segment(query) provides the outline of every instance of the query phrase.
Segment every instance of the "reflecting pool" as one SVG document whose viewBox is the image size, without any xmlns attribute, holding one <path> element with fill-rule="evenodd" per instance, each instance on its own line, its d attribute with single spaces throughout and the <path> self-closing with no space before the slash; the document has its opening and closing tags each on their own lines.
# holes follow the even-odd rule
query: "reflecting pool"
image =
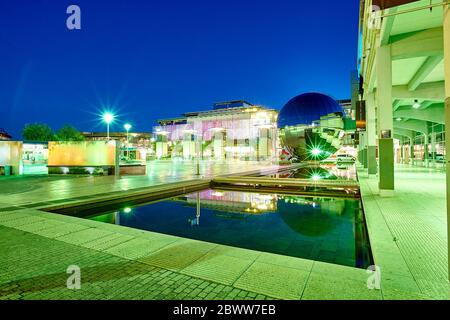
<svg viewBox="0 0 450 320">
<path fill-rule="evenodd" d="M 362 268 L 366 268 L 373 263 L 363 213 L 358 199 L 305 197 L 216 190 L 206 190 L 154 203 L 135 206 L 125 204 L 99 208 L 76 214 L 93 220 L 118 224 L 134 228 L 243 248 Z"/>
</svg>

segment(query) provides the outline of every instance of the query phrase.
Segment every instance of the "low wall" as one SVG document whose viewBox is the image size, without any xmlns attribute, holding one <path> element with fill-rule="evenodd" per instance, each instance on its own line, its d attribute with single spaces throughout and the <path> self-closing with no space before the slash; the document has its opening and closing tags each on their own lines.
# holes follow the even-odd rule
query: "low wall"
<svg viewBox="0 0 450 320">
<path fill-rule="evenodd" d="M 50 174 L 98 174 L 103 175 L 110 174 L 114 174 L 114 169 L 118 160 L 118 148 L 117 141 L 92 141 L 70 142 L 49 142 L 48 151 L 48 166 Z"/>
</svg>

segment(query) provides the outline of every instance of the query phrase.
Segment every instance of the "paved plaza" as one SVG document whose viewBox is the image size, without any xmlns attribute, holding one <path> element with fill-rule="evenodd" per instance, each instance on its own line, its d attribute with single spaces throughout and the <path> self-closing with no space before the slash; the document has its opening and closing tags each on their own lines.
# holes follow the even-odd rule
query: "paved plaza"
<svg viewBox="0 0 450 320">
<path fill-rule="evenodd" d="M 245 162 L 210 162 L 206 161 L 200 163 L 200 176 L 196 175 L 196 163 L 191 161 L 184 162 L 160 161 L 155 161 L 147 163 L 147 174 L 143 176 L 123 176 L 119 178 L 112 176 L 81 176 L 63 175 L 59 176 L 51 175 L 40 175 L 1 177 L 0 183 L 5 186 L 0 188 L 0 208 L 5 207 L 25 205 L 37 202 L 66 199 L 77 197 L 121 191 L 126 191 L 134 189 L 190 180 L 207 179 L 219 175 L 265 170 L 278 167 L 269 163 Z"/>
<path fill-rule="evenodd" d="M 42 176 L 7 178 L 1 180 L 0 202 L 3 208 L 0 212 L 0 298 L 5 299 L 272 299 L 367 299 L 371 300 L 392 299 L 448 299 L 446 214 L 445 207 L 445 174 L 431 169 L 398 167 L 396 174 L 397 190 L 393 198 L 382 198 L 377 195 L 376 178 L 368 178 L 364 170 L 358 169 L 362 196 L 375 263 L 381 267 L 381 290 L 369 290 L 366 283 L 370 275 L 366 270 L 237 248 L 177 237 L 41 211 L 20 206 L 45 200 L 61 200 L 86 195 L 122 191 L 124 196 L 134 189 L 164 183 L 195 179 L 195 164 L 174 164 L 161 162 L 149 165 L 148 177 L 66 177 Z M 269 169 L 271 165 L 213 164 L 209 169 L 203 164 L 204 179 L 218 175 Z M 81 290 L 70 290 L 66 288 L 67 268 L 72 265 L 79 266 L 81 271 Z"/>
</svg>

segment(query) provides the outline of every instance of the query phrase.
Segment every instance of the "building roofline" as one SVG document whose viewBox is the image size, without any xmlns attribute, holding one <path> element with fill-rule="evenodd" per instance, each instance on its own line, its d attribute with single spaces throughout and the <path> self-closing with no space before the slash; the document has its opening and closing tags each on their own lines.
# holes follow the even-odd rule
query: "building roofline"
<svg viewBox="0 0 450 320">
<path fill-rule="evenodd" d="M 202 115 L 217 114 L 223 114 L 232 113 L 238 110 L 242 111 L 250 108 L 246 107 L 234 107 L 232 108 L 227 108 L 211 110 L 194 112 L 184 113 L 183 115 L 188 118 Z M 274 111 L 278 112 L 277 110 L 260 106 L 253 105 L 252 108 L 257 108 L 266 111 Z"/>
<path fill-rule="evenodd" d="M 82 132 L 80 133 L 84 136 L 95 136 L 100 137 L 107 136 L 107 132 Z M 128 133 L 131 137 L 131 135 L 142 135 L 140 136 L 147 135 L 152 135 L 152 133 L 148 132 L 130 132 Z M 112 136 L 125 136 L 128 134 L 125 132 L 110 132 L 109 135 Z"/>
</svg>

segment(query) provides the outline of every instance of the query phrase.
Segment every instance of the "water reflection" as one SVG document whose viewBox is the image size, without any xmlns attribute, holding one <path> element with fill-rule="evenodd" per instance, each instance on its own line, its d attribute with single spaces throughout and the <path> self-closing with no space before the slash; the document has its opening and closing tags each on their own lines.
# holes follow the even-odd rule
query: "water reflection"
<svg viewBox="0 0 450 320">
<path fill-rule="evenodd" d="M 342 165 L 328 165 L 312 166 L 304 167 L 285 172 L 280 173 L 272 175 L 269 177 L 278 178 L 286 178 L 305 179 L 317 181 L 322 180 L 356 180 L 356 172 L 354 166 L 346 164 Z"/>
<path fill-rule="evenodd" d="M 192 206 L 197 203 L 197 199 L 200 199 L 201 207 L 231 213 L 242 213 L 261 214 L 269 212 L 275 212 L 277 207 L 277 202 L 278 196 L 274 194 L 265 194 L 231 191 L 206 190 L 204 191 L 179 197 L 172 199 L 174 201 L 182 202 Z"/>
<path fill-rule="evenodd" d="M 107 211 L 92 218 L 103 222 L 116 223 L 130 227 L 216 243 L 298 257 L 365 268 L 372 263 L 367 233 L 359 201 L 354 199 L 308 197 L 219 190 L 207 190 L 194 193 L 155 203 L 131 208 L 121 208 L 114 211 Z"/>
</svg>

